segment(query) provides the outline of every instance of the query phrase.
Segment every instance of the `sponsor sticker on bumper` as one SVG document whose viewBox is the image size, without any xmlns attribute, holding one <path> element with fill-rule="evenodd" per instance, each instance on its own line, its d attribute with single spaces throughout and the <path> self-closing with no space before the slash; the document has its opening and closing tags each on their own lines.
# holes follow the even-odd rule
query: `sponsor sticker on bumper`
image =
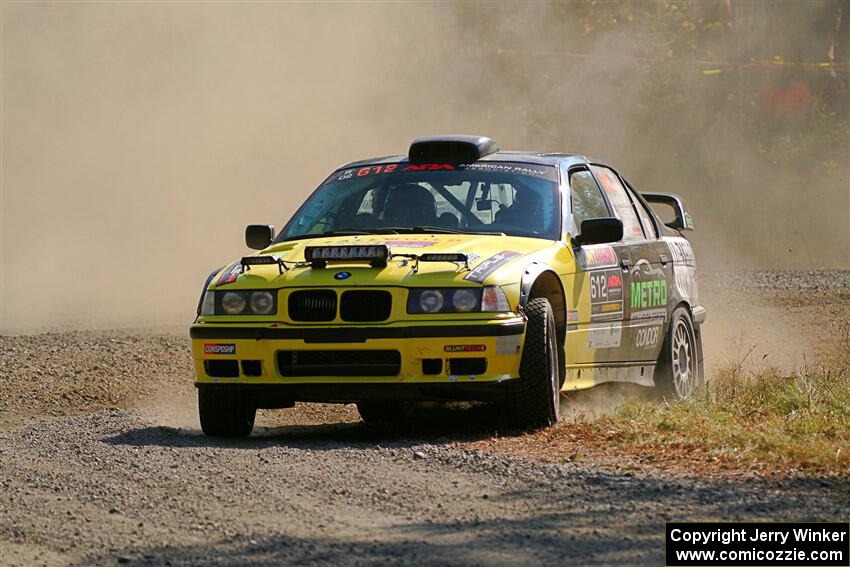
<svg viewBox="0 0 850 567">
<path fill-rule="evenodd" d="M 460 352 L 481 352 L 486 351 L 486 345 L 480 344 L 473 345 L 444 345 L 444 351 L 449 353 Z"/>
<path fill-rule="evenodd" d="M 210 355 L 232 355 L 236 354 L 236 344 L 230 344 L 205 343 L 204 346 L 204 353 Z"/>
</svg>

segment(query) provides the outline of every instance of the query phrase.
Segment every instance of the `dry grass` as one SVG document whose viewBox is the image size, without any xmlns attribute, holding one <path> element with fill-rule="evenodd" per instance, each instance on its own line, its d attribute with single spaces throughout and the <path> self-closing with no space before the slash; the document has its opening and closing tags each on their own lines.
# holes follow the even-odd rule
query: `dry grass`
<svg viewBox="0 0 850 567">
<path fill-rule="evenodd" d="M 626 402 L 606 415 L 597 417 L 575 416 L 550 429 L 516 437 L 495 438 L 479 443 L 488 449 L 555 462 L 587 460 L 621 470 L 650 469 L 680 472 L 764 475 L 808 474 L 822 476 L 850 476 L 850 366 L 810 369 L 794 373 L 771 371 L 742 376 L 739 366 L 720 371 L 696 399 L 681 402 L 637 401 Z"/>
<path fill-rule="evenodd" d="M 690 459 L 697 450 L 701 461 L 710 460 L 767 472 L 816 471 L 820 473 L 850 474 L 850 371 L 819 369 L 790 374 L 771 371 L 749 376 L 740 376 L 732 371 L 721 372 L 695 400 L 671 403 L 626 404 L 614 415 L 588 424 L 593 427 L 616 431 L 620 443 L 632 450 L 664 453 L 682 448 Z"/>
</svg>

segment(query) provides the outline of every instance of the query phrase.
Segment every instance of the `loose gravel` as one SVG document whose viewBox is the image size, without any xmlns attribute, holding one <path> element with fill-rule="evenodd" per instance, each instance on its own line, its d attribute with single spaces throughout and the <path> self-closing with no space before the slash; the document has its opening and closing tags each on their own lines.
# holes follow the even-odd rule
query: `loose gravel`
<svg viewBox="0 0 850 567">
<path fill-rule="evenodd" d="M 407 439 L 374 431 L 367 441 L 332 437 L 303 440 L 283 426 L 241 442 L 217 442 L 206 439 L 196 431 L 159 425 L 142 411 L 106 411 L 88 415 L 40 422 L 0 435 L 3 472 L 0 478 L 0 545 L 5 550 L 2 564 L 261 565 L 265 564 L 356 565 L 423 565 L 618 564 L 635 565 L 662 564 L 664 521 L 682 519 L 727 520 L 766 519 L 812 521 L 846 518 L 850 512 L 850 485 L 834 481 L 798 480 L 783 482 L 747 481 L 727 482 L 631 473 L 615 474 L 579 465 L 550 465 L 467 450 L 461 444 Z"/>
<path fill-rule="evenodd" d="M 613 470 L 592 461 L 551 464 L 472 449 L 473 443 L 495 435 L 484 411 L 436 415 L 437 426 L 392 431 L 365 427 L 351 406 L 299 405 L 296 409 L 261 413 L 255 435 L 244 441 L 225 442 L 207 439 L 198 431 L 188 338 L 163 334 L 89 331 L 0 337 L 0 565 L 395 565 L 662 564 L 664 522 L 670 520 L 846 520 L 850 515 L 850 480 L 805 479 L 716 478 L 660 471 Z M 727 305 L 772 306 L 810 327 L 817 345 L 834 336 L 831 326 L 811 324 L 811 316 L 838 319 L 850 303 L 848 272 L 703 277 L 703 291 L 711 315 Z M 752 289 L 768 298 L 756 303 L 739 294 Z"/>
</svg>

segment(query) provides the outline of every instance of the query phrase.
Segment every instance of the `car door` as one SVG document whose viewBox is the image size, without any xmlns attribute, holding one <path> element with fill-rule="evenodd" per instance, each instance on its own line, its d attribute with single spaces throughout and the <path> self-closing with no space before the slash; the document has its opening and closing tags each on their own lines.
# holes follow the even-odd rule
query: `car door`
<svg viewBox="0 0 850 567">
<path fill-rule="evenodd" d="M 576 250 L 576 272 L 568 276 L 573 280 L 566 283 L 565 289 L 571 290 L 571 295 L 568 299 L 568 337 L 567 342 L 568 386 L 590 385 L 599 379 L 595 369 L 603 365 L 619 361 L 621 348 L 625 289 L 622 270 L 615 244 L 583 245 Z M 569 177 L 573 223 L 572 234 L 578 234 L 583 221 L 588 219 L 610 217 L 612 213 L 601 189 L 588 168 L 582 167 L 569 170 Z"/>
<path fill-rule="evenodd" d="M 615 246 L 623 269 L 624 287 L 624 305 L 622 339 L 618 354 L 622 362 L 636 363 L 656 361 L 663 341 L 671 296 L 672 262 L 668 246 L 659 238 L 654 224 L 643 206 L 625 185 L 614 170 L 605 166 L 593 165 L 591 170 L 600 183 L 615 215 L 623 221 L 624 229 L 623 240 Z"/>
</svg>

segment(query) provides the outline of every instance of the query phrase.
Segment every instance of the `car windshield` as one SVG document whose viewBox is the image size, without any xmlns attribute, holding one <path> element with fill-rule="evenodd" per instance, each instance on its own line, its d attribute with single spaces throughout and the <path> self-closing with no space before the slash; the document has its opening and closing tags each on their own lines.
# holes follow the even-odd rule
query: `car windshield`
<svg viewBox="0 0 850 567">
<path fill-rule="evenodd" d="M 502 234 L 555 240 L 559 238 L 561 220 L 556 168 L 543 165 L 508 162 L 478 162 L 471 164 L 416 164 L 402 163 L 366 166 L 339 170 L 329 177 L 300 208 L 276 238 L 276 242 L 323 235 L 448 232 Z"/>
</svg>

